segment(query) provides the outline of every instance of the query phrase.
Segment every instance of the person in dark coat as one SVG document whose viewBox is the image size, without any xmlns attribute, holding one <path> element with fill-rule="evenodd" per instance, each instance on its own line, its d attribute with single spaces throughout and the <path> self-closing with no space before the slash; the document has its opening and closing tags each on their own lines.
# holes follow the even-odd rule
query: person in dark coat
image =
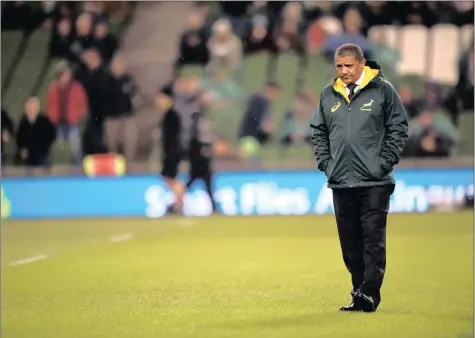
<svg viewBox="0 0 475 338">
<path fill-rule="evenodd" d="M 108 151 L 114 153 L 119 153 L 121 148 L 127 161 L 133 161 L 135 157 L 135 150 L 138 136 L 135 121 L 133 118 L 133 98 L 136 93 L 136 85 L 132 76 L 127 72 L 125 59 L 121 55 L 116 55 L 111 63 L 110 72 L 107 78 L 106 95 L 103 99 L 106 101 L 104 126 L 105 130 L 105 138 Z"/>
<path fill-rule="evenodd" d="M 109 32 L 109 26 L 107 21 L 99 21 L 96 25 L 94 29 L 94 34 L 93 45 L 99 52 L 103 58 L 105 64 L 108 64 L 112 60 L 113 56 L 117 49 L 118 45 L 117 39 Z"/>
<path fill-rule="evenodd" d="M 75 63 L 80 63 L 83 52 L 93 47 L 93 31 L 92 33 L 93 25 L 92 18 L 91 14 L 87 13 L 82 13 L 77 19 L 75 23 L 75 35 L 71 42 L 70 46 L 70 50 L 72 57 L 72 61 Z"/>
<path fill-rule="evenodd" d="M 71 23 L 70 19 L 65 18 L 60 21 L 59 22 L 56 27 L 53 28 L 52 36 L 50 42 L 50 54 L 52 58 L 58 58 L 73 61 L 73 55 L 71 52 L 72 30 Z"/>
<path fill-rule="evenodd" d="M 76 73 L 76 77 L 85 90 L 88 98 L 88 119 L 85 131 L 83 149 L 86 154 L 90 154 L 105 153 L 107 150 L 103 138 L 103 128 L 107 102 L 105 98 L 107 94 L 107 74 L 103 66 L 102 59 L 99 53 L 95 49 L 90 49 L 83 53 L 82 58 L 83 66 L 78 69 Z"/>
<path fill-rule="evenodd" d="M 9 143 L 13 135 L 14 131 L 13 121 L 12 120 L 6 110 L 2 108 L 1 113 L 1 157 L 2 163 L 5 163 L 6 158 L 5 153 L 5 144 Z"/>
<path fill-rule="evenodd" d="M 341 46 L 335 51 L 335 65 L 337 78 L 323 89 L 318 106 L 310 125 L 312 129 L 312 141 L 318 169 L 326 174 L 328 184 L 328 188 L 332 189 L 334 209 L 344 263 L 351 275 L 352 289 L 352 304 L 341 307 L 340 311 L 357 311 L 372 312 L 376 311 L 381 301 L 381 290 L 386 268 L 386 229 L 390 198 L 395 188 L 393 169 L 398 162 L 409 135 L 407 114 L 402 102 L 393 85 L 383 76 L 381 67 L 375 61 L 367 61 L 360 46 L 348 43 Z"/>
<path fill-rule="evenodd" d="M 46 115 L 40 113 L 40 100 L 36 97 L 30 97 L 25 104 L 25 111 L 24 115 L 20 121 L 16 138 L 18 154 L 22 164 L 32 167 L 47 167 L 50 163 L 50 150 L 56 138 L 56 133 L 55 128 Z"/>
</svg>

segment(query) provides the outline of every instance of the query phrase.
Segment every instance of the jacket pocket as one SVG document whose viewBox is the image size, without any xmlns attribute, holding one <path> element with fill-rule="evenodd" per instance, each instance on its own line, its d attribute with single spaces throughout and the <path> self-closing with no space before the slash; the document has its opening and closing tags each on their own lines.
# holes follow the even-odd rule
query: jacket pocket
<svg viewBox="0 0 475 338">
<path fill-rule="evenodd" d="M 373 155 L 369 156 L 353 156 L 353 163 L 354 173 L 358 182 L 372 182 L 379 181 L 383 179 L 382 161 L 378 155 Z"/>
<path fill-rule="evenodd" d="M 331 174 L 332 170 L 332 167 L 334 162 L 331 158 L 328 163 L 326 168 L 325 169 L 325 174 L 327 178 L 329 178 Z"/>
<path fill-rule="evenodd" d="M 328 183 L 335 184 L 342 184 L 347 180 L 348 170 L 346 163 L 343 159 L 339 158 L 334 160 L 330 163 L 326 172 L 327 176 L 327 179 Z"/>
</svg>

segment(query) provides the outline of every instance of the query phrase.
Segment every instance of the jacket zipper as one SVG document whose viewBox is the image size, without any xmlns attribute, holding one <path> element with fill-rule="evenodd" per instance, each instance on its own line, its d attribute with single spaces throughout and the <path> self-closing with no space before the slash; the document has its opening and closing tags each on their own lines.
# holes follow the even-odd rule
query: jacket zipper
<svg viewBox="0 0 475 338">
<path fill-rule="evenodd" d="M 352 188 L 352 183 L 351 185 L 352 179 L 352 161 L 351 150 L 348 145 L 350 144 L 351 130 L 351 101 L 348 102 L 344 96 L 342 94 L 338 93 L 338 95 L 342 97 L 344 101 L 347 105 L 347 128 L 346 135 L 347 141 L 345 147 L 347 152 L 345 164 L 347 165 L 348 169 L 348 187 Z"/>
<path fill-rule="evenodd" d="M 350 143 L 351 131 L 351 103 L 355 98 L 363 89 L 364 88 L 361 88 L 354 94 L 353 99 L 348 102 L 344 96 L 340 93 L 337 92 L 339 96 L 343 98 L 344 101 L 347 105 L 348 109 L 347 116 L 348 114 L 347 121 L 347 131 L 346 135 L 347 139 L 347 143 L 345 144 L 349 145 Z M 348 175 L 348 187 L 351 188 L 353 187 L 352 183 L 353 181 L 352 154 L 351 149 L 347 148 L 348 153 L 347 157 Z M 364 87 L 366 88 L 373 80 L 372 80 Z"/>
</svg>

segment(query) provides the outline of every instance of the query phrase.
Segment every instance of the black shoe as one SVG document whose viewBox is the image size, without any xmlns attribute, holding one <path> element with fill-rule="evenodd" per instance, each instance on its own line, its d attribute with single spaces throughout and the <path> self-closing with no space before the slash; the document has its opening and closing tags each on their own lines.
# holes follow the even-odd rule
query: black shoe
<svg viewBox="0 0 475 338">
<path fill-rule="evenodd" d="M 339 311 L 344 312 L 359 312 L 364 311 L 358 305 L 358 303 L 352 302 L 350 305 L 341 307 L 340 306 Z"/>
<path fill-rule="evenodd" d="M 376 304 L 373 298 L 373 297 L 367 295 L 359 291 L 357 291 L 354 297 L 354 303 L 357 304 L 358 309 L 359 308 L 364 312 L 375 312 L 376 310 Z"/>
</svg>

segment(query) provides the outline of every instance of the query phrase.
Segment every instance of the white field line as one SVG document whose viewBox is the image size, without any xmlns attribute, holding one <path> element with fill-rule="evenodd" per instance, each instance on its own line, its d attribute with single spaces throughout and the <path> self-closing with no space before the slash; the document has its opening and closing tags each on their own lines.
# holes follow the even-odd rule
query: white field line
<svg viewBox="0 0 475 338">
<path fill-rule="evenodd" d="M 134 236 L 132 234 L 128 233 L 124 233 L 124 234 L 115 235 L 110 237 L 109 240 L 110 242 L 117 243 L 133 239 Z"/>
<path fill-rule="evenodd" d="M 41 254 L 41 255 L 34 256 L 11 262 L 10 265 L 11 266 L 15 266 L 27 264 L 47 259 L 50 256 Z"/>
</svg>

